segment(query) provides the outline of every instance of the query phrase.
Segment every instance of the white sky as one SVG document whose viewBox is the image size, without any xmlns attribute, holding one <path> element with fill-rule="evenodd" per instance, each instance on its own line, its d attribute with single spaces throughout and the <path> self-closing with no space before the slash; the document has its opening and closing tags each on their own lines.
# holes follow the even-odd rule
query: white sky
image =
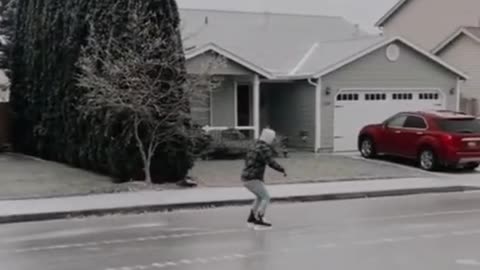
<svg viewBox="0 0 480 270">
<path fill-rule="evenodd" d="M 182 8 L 196 8 L 228 10 L 255 11 L 264 11 L 286 13 L 315 14 L 341 16 L 354 23 L 360 24 L 363 29 L 371 32 L 375 32 L 374 23 L 390 9 L 398 0 L 177 0 L 178 5 Z"/>
</svg>

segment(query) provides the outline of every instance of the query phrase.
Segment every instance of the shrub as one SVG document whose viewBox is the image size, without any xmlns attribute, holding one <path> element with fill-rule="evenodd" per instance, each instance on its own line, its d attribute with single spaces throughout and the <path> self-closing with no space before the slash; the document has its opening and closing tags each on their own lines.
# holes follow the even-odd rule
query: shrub
<svg viewBox="0 0 480 270">
<path fill-rule="evenodd" d="M 193 128 L 191 129 L 190 136 L 192 139 L 193 149 L 193 153 L 195 157 L 200 157 L 204 158 L 207 153 L 213 142 L 213 137 L 204 130 L 203 130 L 201 126 L 197 124 L 194 124 Z"/>
<path fill-rule="evenodd" d="M 230 129 L 220 132 L 213 131 L 212 141 L 204 156 L 206 159 L 223 160 L 243 159 L 249 150 L 255 146 L 255 140 L 246 138 L 245 135 L 238 130 L 234 129 Z M 280 135 L 278 135 L 273 145 L 274 155 L 276 157 L 282 156 L 287 157 L 288 152 L 286 146 L 286 138 Z"/>
</svg>

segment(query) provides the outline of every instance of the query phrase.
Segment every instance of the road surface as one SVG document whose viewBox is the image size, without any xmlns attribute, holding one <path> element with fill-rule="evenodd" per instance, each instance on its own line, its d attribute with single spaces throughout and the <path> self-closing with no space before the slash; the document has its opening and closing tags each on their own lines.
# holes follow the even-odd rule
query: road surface
<svg viewBox="0 0 480 270">
<path fill-rule="evenodd" d="M 480 269 L 480 192 L 435 195 L 426 195 L 298 204 L 277 204 L 270 209 L 269 216 L 275 227 L 267 231 L 253 231 L 246 228 L 245 221 L 248 208 L 228 208 L 167 213 L 81 219 L 33 223 L 0 225 L 0 269 L 17 270 L 153 270 L 157 269 L 200 270 L 253 270 L 348 269 L 368 270 L 375 269 L 433 269 L 437 270 L 470 269 Z"/>
</svg>

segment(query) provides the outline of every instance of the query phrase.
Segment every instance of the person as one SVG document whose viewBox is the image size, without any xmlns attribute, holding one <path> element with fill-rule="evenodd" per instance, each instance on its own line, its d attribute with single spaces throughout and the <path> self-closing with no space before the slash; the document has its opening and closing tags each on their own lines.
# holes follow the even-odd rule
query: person
<svg viewBox="0 0 480 270">
<path fill-rule="evenodd" d="M 267 128 L 262 131 L 260 138 L 248 152 L 245 159 L 245 166 L 242 172 L 242 180 L 245 187 L 257 197 L 254 202 L 247 221 L 248 226 L 251 227 L 259 226 L 263 228 L 272 226 L 273 225 L 264 219 L 266 209 L 270 201 L 270 196 L 264 183 L 264 178 L 265 170 L 267 165 L 273 169 L 284 174 L 285 178 L 287 175 L 285 169 L 274 160 L 272 144 L 275 140 L 276 134 L 273 130 Z"/>
</svg>

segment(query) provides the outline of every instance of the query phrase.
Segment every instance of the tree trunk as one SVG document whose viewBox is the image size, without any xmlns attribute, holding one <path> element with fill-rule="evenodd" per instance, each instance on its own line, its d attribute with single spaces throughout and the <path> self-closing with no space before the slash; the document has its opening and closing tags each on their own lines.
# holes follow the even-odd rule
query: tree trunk
<svg viewBox="0 0 480 270">
<path fill-rule="evenodd" d="M 145 176 L 145 180 L 148 184 L 152 184 L 153 183 L 151 175 L 151 160 L 147 160 L 144 164 L 145 164 L 144 166 Z"/>
<path fill-rule="evenodd" d="M 135 116 L 134 129 L 134 133 L 137 145 L 138 150 L 139 149 L 144 167 L 145 181 L 150 184 L 152 183 L 150 167 L 151 159 L 151 155 L 146 153 L 145 152 L 144 145 L 140 137 L 139 132 L 140 125 L 140 121 L 137 116 Z"/>
</svg>

